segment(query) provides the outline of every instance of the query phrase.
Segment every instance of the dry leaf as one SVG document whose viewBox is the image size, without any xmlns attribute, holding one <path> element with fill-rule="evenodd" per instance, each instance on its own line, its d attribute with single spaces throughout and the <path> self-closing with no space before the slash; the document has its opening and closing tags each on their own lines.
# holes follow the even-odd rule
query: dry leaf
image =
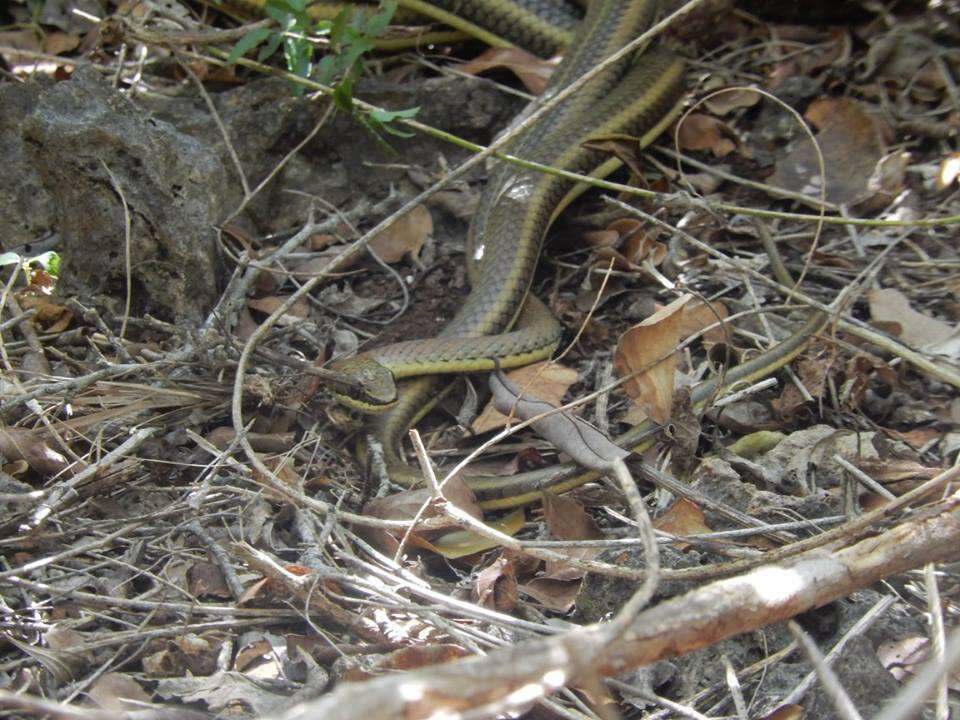
<svg viewBox="0 0 960 720">
<path fill-rule="evenodd" d="M 805 710 L 801 705 L 793 704 L 787 704 L 779 707 L 772 712 L 765 716 L 760 720 L 802 720 L 805 716 Z"/>
<path fill-rule="evenodd" d="M 549 609 L 562 613 L 568 612 L 573 606 L 582 584 L 580 580 L 559 580 L 551 578 L 542 577 L 535 578 L 519 586 L 520 590 L 536 600 Z"/>
<path fill-rule="evenodd" d="M 717 118 L 702 113 L 692 113 L 684 118 L 677 131 L 677 141 L 681 149 L 688 150 L 710 150 L 715 157 L 723 157 L 735 150 L 736 144 L 729 136 L 733 134 L 728 126 Z"/>
<path fill-rule="evenodd" d="M 704 105 L 714 114 L 719 116 L 726 115 L 737 109 L 755 106 L 761 99 L 761 94 L 749 88 L 741 88 L 735 87 L 720 89 L 715 89 L 708 86 L 710 97 L 704 101 Z"/>
<path fill-rule="evenodd" d="M 474 583 L 472 595 L 475 602 L 482 606 L 506 613 L 510 613 L 516 605 L 517 597 L 517 587 L 516 566 L 512 559 L 501 555 L 490 565 L 479 572 Z"/>
<path fill-rule="evenodd" d="M 285 326 L 296 323 L 308 317 L 309 313 L 309 305 L 305 299 L 299 299 L 289 308 L 284 313 L 279 320 L 277 324 L 281 326 Z M 250 308 L 266 315 L 270 315 L 278 309 L 287 299 L 285 296 L 273 296 L 249 299 L 247 305 Z"/>
<path fill-rule="evenodd" d="M 919 636 L 913 636 L 890 642 L 882 643 L 877 650 L 877 656 L 883 666 L 900 681 L 908 679 L 927 660 L 929 653 L 929 639 Z"/>
<path fill-rule="evenodd" d="M 693 502 L 685 498 L 680 498 L 674 502 L 657 518 L 652 523 L 655 529 L 678 536 L 688 536 L 713 532 L 711 528 L 707 525 L 703 511 Z"/>
<path fill-rule="evenodd" d="M 824 158 L 826 181 L 826 200 L 831 203 L 853 205 L 873 198 L 877 193 L 871 190 L 869 184 L 886 150 L 883 125 L 867 109 L 865 105 L 849 98 L 826 98 L 812 102 L 804 116 L 821 131 L 815 137 Z M 817 155 L 811 141 L 804 135 L 777 164 L 775 171 L 769 181 L 771 185 L 815 198 L 820 196 L 822 180 Z"/>
<path fill-rule="evenodd" d="M 960 153 L 952 153 L 945 158 L 942 162 L 936 180 L 936 187 L 937 191 L 941 191 L 952 185 L 960 175 Z"/>
<path fill-rule="evenodd" d="M 496 68 L 504 68 L 514 73 L 517 77 L 532 94 L 539 95 L 543 92 L 554 70 L 559 62 L 558 58 L 543 60 L 519 48 L 489 48 L 477 57 L 459 68 L 461 72 L 474 75 Z"/>
<path fill-rule="evenodd" d="M 551 536 L 558 540 L 582 540 L 599 539 L 603 537 L 602 533 L 592 517 L 588 514 L 581 504 L 571 497 L 558 495 L 548 492 L 543 492 L 543 507 L 546 524 Z"/>
<path fill-rule="evenodd" d="M 507 373 L 507 378 L 520 388 L 522 392 L 554 405 L 559 405 L 570 386 L 577 380 L 577 372 L 560 364 L 548 361 L 543 361 Z M 492 399 L 472 424 L 473 431 L 479 434 L 507 426 L 507 417 L 496 410 Z"/>
<path fill-rule="evenodd" d="M 960 356 L 960 328 L 917 311 L 912 308 L 908 299 L 902 292 L 894 288 L 868 291 L 867 296 L 870 306 L 871 317 L 875 322 L 894 323 L 899 327 L 899 337 L 906 344 L 916 349 L 956 359 Z"/>
<path fill-rule="evenodd" d="M 22 428 L 2 428 L 0 432 L 0 454 L 9 461 L 20 460 L 26 461 L 32 470 L 46 477 L 57 475 L 62 472 L 67 472 L 70 464 L 66 457 L 46 444 L 41 434 Z"/>
<path fill-rule="evenodd" d="M 369 247 L 383 262 L 392 263 L 398 262 L 408 253 L 416 257 L 427 238 L 433 233 L 433 222 L 432 217 L 428 209 L 422 205 L 417 205 L 387 228 L 369 241 Z"/>
<path fill-rule="evenodd" d="M 194 564 L 188 572 L 188 589 L 192 597 L 201 597 L 206 596 L 224 598 L 232 597 L 231 591 L 227 585 L 222 573 L 217 566 L 209 562 L 201 561 Z"/>
<path fill-rule="evenodd" d="M 130 676 L 124 673 L 110 672 L 100 677 L 86 693 L 102 709 L 118 713 L 140 709 L 150 701 L 150 695 Z"/>
<path fill-rule="evenodd" d="M 674 378 L 679 359 L 676 349 L 684 338 L 715 322 L 716 318 L 710 308 L 699 302 L 691 302 L 694 296 L 684 295 L 663 308 L 641 323 L 631 328 L 620 337 L 614 356 L 615 369 L 622 378 L 637 372 L 625 385 L 626 391 L 649 417 L 660 423 L 665 423 L 669 418 L 673 400 Z M 727 311 L 720 305 L 714 305 L 718 315 L 723 318 Z"/>
</svg>

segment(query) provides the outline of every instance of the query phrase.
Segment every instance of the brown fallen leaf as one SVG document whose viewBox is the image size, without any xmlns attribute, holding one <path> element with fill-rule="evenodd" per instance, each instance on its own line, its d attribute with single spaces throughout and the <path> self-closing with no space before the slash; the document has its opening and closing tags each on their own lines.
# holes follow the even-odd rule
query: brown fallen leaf
<svg viewBox="0 0 960 720">
<path fill-rule="evenodd" d="M 540 603 L 547 608 L 562 613 L 568 612 L 573 606 L 582 584 L 581 580 L 560 580 L 544 577 L 537 577 L 519 586 L 520 590 Z"/>
<path fill-rule="evenodd" d="M 112 672 L 102 675 L 85 693 L 102 709 L 119 713 L 140 709 L 150 701 L 150 695 L 128 674 L 116 672 Z"/>
<path fill-rule="evenodd" d="M 548 361 L 542 361 L 507 373 L 507 378 L 520 388 L 522 392 L 554 405 L 559 405 L 570 386 L 578 379 L 576 370 Z M 471 428 L 478 434 L 506 426 L 508 417 L 496 410 L 494 401 L 492 399 L 473 423 Z"/>
<path fill-rule="evenodd" d="M 686 536 L 713 532 L 711 528 L 707 525 L 704 513 L 696 504 L 685 498 L 680 498 L 675 501 L 657 518 L 652 523 L 655 529 L 679 536 Z"/>
<path fill-rule="evenodd" d="M 54 298 L 40 293 L 20 293 L 19 298 L 22 310 L 32 309 L 37 311 L 32 321 L 46 332 L 52 333 L 61 332 L 69 326 L 74 316 L 73 311 L 67 308 Z"/>
<path fill-rule="evenodd" d="M 614 365 L 621 378 L 636 373 L 625 384 L 626 392 L 647 415 L 661 424 L 669 420 L 673 399 L 675 373 L 679 360 L 676 350 L 682 340 L 697 331 L 714 323 L 717 317 L 710 308 L 688 295 L 684 295 L 620 336 L 614 356 Z M 726 311 L 721 304 L 715 304 L 716 314 L 725 318 Z"/>
<path fill-rule="evenodd" d="M 459 67 L 460 71 L 467 74 L 475 75 L 493 69 L 502 68 L 514 73 L 517 77 L 532 94 L 539 95 L 543 92 L 554 70 L 559 62 L 558 58 L 543 60 L 519 48 L 489 48 L 474 59 Z"/>
<path fill-rule="evenodd" d="M 55 476 L 63 472 L 69 472 L 70 462 L 66 457 L 48 445 L 41 434 L 25 428 L 1 428 L 0 433 L 0 454 L 9 461 L 22 460 L 26 462 L 32 470 L 45 477 Z"/>
<path fill-rule="evenodd" d="M 731 139 L 732 131 L 724 122 L 712 116 L 700 113 L 692 113 L 683 119 L 677 130 L 677 141 L 681 149 L 694 151 L 703 150 L 708 150 L 716 157 L 723 157 L 736 150 L 736 143 Z"/>
<path fill-rule="evenodd" d="M 586 511 L 581 504 L 571 497 L 557 495 L 546 491 L 543 495 L 543 507 L 546 524 L 551 536 L 558 540 L 581 540 L 600 539 L 603 535 L 593 518 Z"/>
<path fill-rule="evenodd" d="M 355 664 L 347 669 L 341 676 L 341 680 L 348 682 L 361 682 L 382 674 L 400 671 L 407 671 L 451 661 L 456 659 L 471 656 L 471 652 L 457 645 L 449 644 L 419 644 L 409 647 L 401 648 L 382 657 L 372 664 L 364 665 Z"/>
<path fill-rule="evenodd" d="M 493 609 L 500 612 L 509 613 L 515 608 L 517 599 L 517 580 L 516 565 L 512 559 L 501 554 L 495 561 L 478 573 L 474 582 L 472 592 L 473 598 L 479 605 Z"/>
<path fill-rule="evenodd" d="M 960 328 L 917 311 L 911 307 L 909 300 L 901 291 L 894 288 L 887 288 L 878 290 L 869 290 L 867 294 L 872 319 L 877 322 L 894 323 L 899 327 L 899 338 L 906 344 L 916 349 L 956 359 L 960 356 Z"/>
<path fill-rule="evenodd" d="M 264 314 L 269 315 L 276 311 L 286 300 L 287 298 L 283 296 L 272 295 L 266 297 L 249 299 L 247 304 L 249 308 Z M 294 324 L 308 317 L 310 309 L 306 300 L 300 299 L 287 309 L 282 317 L 278 320 L 278 325 L 283 326 Z"/>
<path fill-rule="evenodd" d="M 383 261 L 387 263 L 397 263 L 408 253 L 416 257 L 426 240 L 433 232 L 433 221 L 429 210 L 422 205 L 417 205 L 390 226 L 369 241 L 369 248 Z"/>
<path fill-rule="evenodd" d="M 713 114 L 719 116 L 726 115 L 737 109 L 755 106 L 761 99 L 761 94 L 750 88 L 736 87 L 722 88 L 723 81 L 719 79 L 719 83 L 707 83 L 705 89 L 710 95 L 703 101 L 704 105 Z"/>
<path fill-rule="evenodd" d="M 873 199 L 878 193 L 870 188 L 870 182 L 886 152 L 885 127 L 861 102 L 848 98 L 824 98 L 811 103 L 804 117 L 821 130 L 815 137 L 824 158 L 826 181 L 826 200 L 831 203 L 853 205 Z M 805 135 L 793 144 L 785 156 L 777 162 L 775 172 L 768 181 L 771 185 L 812 197 L 819 197 L 822 181 L 817 154 L 811 141 Z"/>
<path fill-rule="evenodd" d="M 780 706 L 773 711 L 762 718 L 761 720 L 802 720 L 805 716 L 805 710 L 801 705 L 793 704 L 789 704 Z"/>
</svg>

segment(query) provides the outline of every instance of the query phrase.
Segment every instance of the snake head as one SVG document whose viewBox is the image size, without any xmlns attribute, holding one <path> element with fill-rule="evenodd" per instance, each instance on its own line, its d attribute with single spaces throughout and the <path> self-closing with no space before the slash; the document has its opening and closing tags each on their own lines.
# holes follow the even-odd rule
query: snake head
<svg viewBox="0 0 960 720">
<path fill-rule="evenodd" d="M 334 394 L 341 404 L 365 413 L 377 413 L 386 411 L 396 402 L 397 396 L 396 382 L 391 371 L 371 357 L 363 354 L 351 358 L 333 363 L 330 368 L 344 375 L 345 390 L 336 390 Z"/>
</svg>

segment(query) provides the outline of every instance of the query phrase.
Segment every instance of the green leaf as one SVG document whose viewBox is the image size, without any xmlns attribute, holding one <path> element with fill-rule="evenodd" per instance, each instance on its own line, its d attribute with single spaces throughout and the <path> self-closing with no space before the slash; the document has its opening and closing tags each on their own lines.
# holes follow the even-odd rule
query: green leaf
<svg viewBox="0 0 960 720">
<path fill-rule="evenodd" d="M 330 85 L 337 70 L 335 62 L 336 56 L 328 54 L 321 58 L 317 66 L 316 76 L 318 82 L 324 85 Z"/>
<path fill-rule="evenodd" d="M 228 63 L 233 64 L 248 51 L 258 46 L 272 34 L 271 31 L 265 28 L 257 28 L 247 33 L 239 39 L 232 49 L 228 58 Z"/>
<path fill-rule="evenodd" d="M 264 11 L 269 17 L 277 22 L 282 27 L 286 28 L 288 25 L 291 18 L 291 14 L 289 10 L 282 9 L 270 4 L 265 7 Z"/>
<path fill-rule="evenodd" d="M 49 274 L 55 277 L 59 275 L 61 262 L 61 257 L 56 251 L 48 251 L 39 255 L 29 258 L 29 264 L 37 264 L 44 268 Z"/>
<path fill-rule="evenodd" d="M 330 34 L 331 40 L 336 43 L 340 43 L 342 38 L 344 29 L 347 27 L 347 23 L 353 11 L 352 7 L 347 5 L 337 14 L 332 22 Z"/>
<path fill-rule="evenodd" d="M 307 5 L 307 0 L 286 0 L 287 4 L 298 14 L 304 13 Z"/>
<path fill-rule="evenodd" d="M 392 19 L 397 8 L 397 4 L 396 0 L 384 0 L 381 4 L 380 9 L 371 17 L 367 21 L 364 27 L 364 33 L 369 37 L 375 38 L 380 36 L 385 30 Z"/>
<path fill-rule="evenodd" d="M 345 71 L 351 70 L 358 61 L 362 55 L 372 49 L 373 45 L 368 41 L 360 39 L 347 47 L 341 56 L 340 65 Z"/>
<path fill-rule="evenodd" d="M 313 34 L 321 36 L 327 36 L 331 34 L 333 23 L 329 20 L 318 20 L 315 24 L 313 30 Z"/>
<path fill-rule="evenodd" d="M 281 12 L 285 14 L 296 14 L 300 8 L 295 4 L 295 0 L 267 0 L 266 9 L 268 11 L 272 9 L 277 12 Z"/>
<path fill-rule="evenodd" d="M 258 61 L 262 62 L 276 53 L 283 39 L 282 33 L 272 33 L 267 44 L 262 47 L 258 54 Z"/>
<path fill-rule="evenodd" d="M 379 122 L 385 123 L 389 123 L 397 119 L 410 119 L 414 117 L 419 113 L 420 106 L 410 108 L 401 110 L 393 110 L 377 109 L 370 112 L 370 117 Z"/>
<path fill-rule="evenodd" d="M 409 132 L 402 130 L 395 126 L 387 124 L 382 124 L 381 127 L 382 130 L 392 135 L 399 137 L 407 138 L 414 137 L 414 133 Z"/>
<path fill-rule="evenodd" d="M 333 91 L 332 98 L 336 106 L 346 111 L 352 111 L 353 105 L 353 84 L 352 79 L 348 76 L 341 81 Z"/>
<path fill-rule="evenodd" d="M 369 118 L 362 115 L 356 115 L 355 117 L 358 122 L 371 134 L 378 145 L 387 152 L 395 155 L 396 151 L 389 144 L 380 134 L 378 130 L 382 129 L 382 125 L 375 121 L 371 121 Z"/>
</svg>

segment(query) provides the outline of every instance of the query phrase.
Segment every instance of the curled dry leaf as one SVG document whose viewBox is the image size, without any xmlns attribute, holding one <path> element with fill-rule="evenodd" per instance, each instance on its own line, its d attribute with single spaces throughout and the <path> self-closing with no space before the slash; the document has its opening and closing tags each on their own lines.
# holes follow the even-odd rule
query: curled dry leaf
<svg viewBox="0 0 960 720">
<path fill-rule="evenodd" d="M 515 608 L 517 599 L 517 578 L 516 565 L 512 559 L 501 554 L 496 560 L 477 574 L 473 587 L 472 593 L 474 601 L 482 606 L 491 608 L 501 612 L 509 613 Z"/>
<path fill-rule="evenodd" d="M 596 249 L 594 254 L 605 261 L 605 267 L 611 257 L 614 261 L 614 268 L 623 271 L 636 270 L 644 263 L 649 263 L 655 266 L 660 265 L 667 256 L 667 246 L 656 240 L 656 236 L 643 231 L 641 222 L 628 218 L 614 221 L 604 230 L 584 234 L 584 239 Z"/>
<path fill-rule="evenodd" d="M 647 415 L 659 423 L 665 423 L 669 418 L 673 400 L 674 378 L 679 359 L 676 350 L 683 339 L 715 322 L 718 317 L 726 317 L 726 310 L 721 304 L 714 304 L 715 312 L 689 295 L 684 295 L 639 324 L 631 328 L 620 337 L 614 356 L 614 364 L 619 376 L 624 377 L 636 373 L 625 385 L 626 392 Z"/>
<path fill-rule="evenodd" d="M 18 428 L 2 428 L 0 432 L 0 454 L 10 461 L 23 460 L 36 472 L 46 477 L 53 476 L 68 470 L 70 464 L 66 457 L 47 445 L 40 434 L 28 429 Z"/>
<path fill-rule="evenodd" d="M 911 636 L 895 641 L 883 643 L 877 648 L 877 656 L 883 666 L 900 681 L 908 679 L 924 664 L 930 655 L 929 639 L 919 636 Z"/>
<path fill-rule="evenodd" d="M 459 68 L 461 72 L 474 75 L 493 69 L 502 68 L 514 73 L 517 77 L 532 94 L 539 95 L 544 91 L 549 80 L 559 61 L 558 58 L 543 60 L 519 48 L 489 48 L 477 57 Z"/>
<path fill-rule="evenodd" d="M 433 222 L 432 217 L 428 209 L 422 205 L 417 205 L 390 226 L 369 241 L 369 248 L 383 261 L 389 263 L 399 262 L 408 253 L 416 257 L 424 243 L 433 232 Z"/>
<path fill-rule="evenodd" d="M 519 387 L 523 393 L 554 405 L 559 405 L 570 386 L 577 380 L 577 373 L 574 369 L 549 361 L 543 361 L 507 373 L 507 378 Z M 471 428 L 478 434 L 506 426 L 508 417 L 496 409 L 494 400 L 491 400 L 473 423 Z"/>
<path fill-rule="evenodd" d="M 22 310 L 35 309 L 37 314 L 33 318 L 34 323 L 49 333 L 61 332 L 70 326 L 74 316 L 73 312 L 49 296 L 31 293 L 20 293 L 19 298 Z"/>
<path fill-rule="evenodd" d="M 700 113 L 690 113 L 677 128 L 677 141 L 681 149 L 694 151 L 708 150 L 716 157 L 723 157 L 736 150 L 736 143 L 731 139 L 732 131 L 727 125 L 720 120 L 712 116 Z"/>
</svg>

